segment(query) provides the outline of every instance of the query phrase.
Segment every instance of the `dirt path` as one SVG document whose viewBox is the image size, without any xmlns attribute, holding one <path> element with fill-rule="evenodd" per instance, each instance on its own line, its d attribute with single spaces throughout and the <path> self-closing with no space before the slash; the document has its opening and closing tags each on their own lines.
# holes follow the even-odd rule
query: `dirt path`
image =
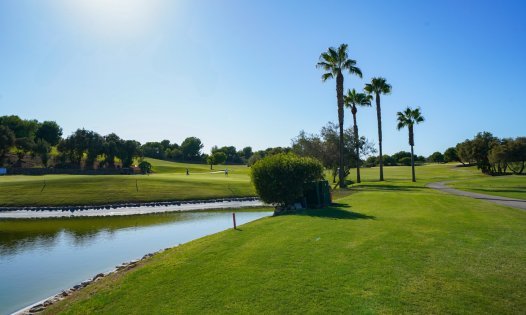
<svg viewBox="0 0 526 315">
<path fill-rule="evenodd" d="M 507 206 L 515 208 L 522 210 L 526 210 L 526 200 L 508 198 L 506 197 L 497 196 L 475 193 L 456 189 L 446 186 L 447 181 L 441 182 L 430 183 L 426 185 L 427 187 L 438 190 L 448 193 L 463 196 L 474 198 L 491 202 L 501 205 Z"/>
</svg>

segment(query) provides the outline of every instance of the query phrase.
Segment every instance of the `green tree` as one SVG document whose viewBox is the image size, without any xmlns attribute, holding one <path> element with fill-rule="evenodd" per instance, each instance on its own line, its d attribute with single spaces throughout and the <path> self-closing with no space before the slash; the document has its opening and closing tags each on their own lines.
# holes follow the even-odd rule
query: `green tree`
<svg viewBox="0 0 526 315">
<path fill-rule="evenodd" d="M 427 159 L 429 162 L 436 163 L 444 163 L 444 156 L 441 152 L 435 151 L 437 152 L 432 153 Z"/>
<path fill-rule="evenodd" d="M 183 159 L 186 160 L 194 161 L 199 159 L 203 145 L 200 139 L 196 137 L 188 137 L 182 142 L 180 147 L 183 155 Z"/>
<path fill-rule="evenodd" d="M 344 103 L 344 82 L 343 71 L 347 71 L 352 75 L 356 75 L 362 78 L 362 72 L 356 65 L 356 61 L 348 57 L 347 49 L 349 45 L 345 44 L 341 44 L 338 48 L 331 47 L 320 55 L 317 67 L 322 69 L 326 72 L 322 76 L 322 82 L 334 78 L 336 79 L 336 89 L 339 129 L 339 179 L 340 187 L 345 187 L 344 174 Z"/>
<path fill-rule="evenodd" d="M 253 152 L 252 147 L 248 146 L 242 149 L 244 159 L 246 160 L 244 161 L 248 161 L 253 154 Z"/>
<path fill-rule="evenodd" d="M 103 150 L 105 157 L 105 162 L 108 168 L 115 168 L 115 157 L 119 154 L 119 150 L 122 141 L 121 138 L 114 133 L 112 133 L 104 137 L 104 145 Z"/>
<path fill-rule="evenodd" d="M 412 177 L 412 181 L 416 182 L 415 170 L 414 165 L 414 149 L 413 151 L 414 143 L 414 125 L 424 122 L 424 118 L 421 113 L 420 108 L 412 109 L 408 106 L 405 111 L 397 113 L 397 122 L 398 120 L 397 129 L 399 130 L 405 127 L 408 127 L 409 133 L 409 144 L 411 147 L 411 157 Z"/>
<path fill-rule="evenodd" d="M 359 137 L 357 121 L 356 117 L 357 113 L 357 106 L 371 106 L 372 96 L 364 93 L 357 93 L 355 89 L 348 90 L 348 91 L 344 98 L 344 102 L 346 106 L 350 108 L 353 116 L 353 125 L 354 139 L 360 139 Z M 357 183 L 361 183 L 360 172 L 360 141 L 355 141 L 356 163 Z"/>
<path fill-rule="evenodd" d="M 381 111 L 381 107 L 380 94 L 390 94 L 392 89 L 391 85 L 387 83 L 385 78 L 376 77 L 371 79 L 371 83 L 366 84 L 364 90 L 371 95 L 375 94 L 374 95 L 376 103 L 378 130 L 379 152 L 380 179 L 380 181 L 384 181 L 383 168 L 383 164 L 382 141 L 382 128 Z"/>
<path fill-rule="evenodd" d="M 152 166 L 149 162 L 145 161 L 141 161 L 138 166 L 143 174 L 147 174 L 151 173 L 152 167 Z"/>
<path fill-rule="evenodd" d="M 467 164 L 471 164 L 474 160 L 473 155 L 472 145 L 472 141 L 470 140 L 465 140 L 465 141 L 456 145 L 456 149 L 458 157 L 460 161 L 463 165 Z"/>
<path fill-rule="evenodd" d="M 127 168 L 131 166 L 134 158 L 140 156 L 140 152 L 141 144 L 134 140 L 123 140 L 119 142 L 118 152 L 117 157 L 121 159 L 122 167 Z"/>
<path fill-rule="evenodd" d="M 62 129 L 56 122 L 52 121 L 44 121 L 38 128 L 35 135 L 36 139 L 40 139 L 45 140 L 48 144 L 52 146 L 56 146 L 60 140 L 62 135 Z"/>
<path fill-rule="evenodd" d="M 224 152 L 220 151 L 216 151 L 207 157 L 207 162 L 210 166 L 211 171 L 213 169 L 213 165 L 221 164 L 225 162 L 227 158 L 227 156 Z"/>
<path fill-rule="evenodd" d="M 8 127 L 3 125 L 0 125 L 0 166 L 3 166 L 5 158 L 6 153 L 15 145 L 15 135 L 13 131 Z"/>
<path fill-rule="evenodd" d="M 42 139 L 37 139 L 34 146 L 33 150 L 33 154 L 39 156 L 44 167 L 48 166 L 49 159 L 49 155 L 51 150 L 51 147 L 48 142 Z"/>
<path fill-rule="evenodd" d="M 457 151 L 455 147 L 451 147 L 447 149 L 446 150 L 444 153 L 444 161 L 447 162 L 452 162 L 456 161 L 460 162 L 460 160 L 458 156 Z"/>
</svg>

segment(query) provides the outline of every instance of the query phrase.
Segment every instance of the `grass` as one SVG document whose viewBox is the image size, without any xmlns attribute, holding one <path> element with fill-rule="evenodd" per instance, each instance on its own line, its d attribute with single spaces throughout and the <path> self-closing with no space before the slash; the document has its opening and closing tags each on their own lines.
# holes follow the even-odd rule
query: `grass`
<svg viewBox="0 0 526 315">
<path fill-rule="evenodd" d="M 128 272 L 111 276 L 90 286 L 49 309 L 45 313 L 85 314 L 92 313 L 106 314 L 179 313 L 209 314 L 214 313 L 267 313 L 272 314 L 295 313 L 443 313 L 522 314 L 526 306 L 526 212 L 464 197 L 450 195 L 424 187 L 427 182 L 451 179 L 465 179 L 482 176 L 470 169 L 453 169 L 449 166 L 431 165 L 416 169 L 420 180 L 417 184 L 409 182 L 410 168 L 386 168 L 387 182 L 376 182 L 377 170 L 364 170 L 363 177 L 367 181 L 351 190 L 352 194 L 342 198 L 332 208 L 305 211 L 301 214 L 266 218 L 241 226 L 239 231 L 229 230 L 196 240 L 161 253 Z"/>
<path fill-rule="evenodd" d="M 148 159 L 153 166 L 154 174 L 148 176 L 142 175 L 102 175 L 98 176 L 86 175 L 4 176 L 0 178 L 0 206 L 42 206 L 103 204 L 119 202 L 137 202 L 171 200 L 205 199 L 238 196 L 254 196 L 255 192 L 248 176 L 248 166 L 214 166 L 215 170 L 229 168 L 229 176 L 219 173 L 210 173 L 209 165 L 176 163 L 152 159 Z M 190 172 L 189 176 L 185 175 L 187 167 Z"/>
<path fill-rule="evenodd" d="M 448 185 L 457 189 L 479 193 L 526 200 L 526 176 L 519 176 L 515 175 L 513 176 L 508 176 L 486 177 L 476 179 L 460 181 L 456 181 L 449 184 Z"/>
</svg>

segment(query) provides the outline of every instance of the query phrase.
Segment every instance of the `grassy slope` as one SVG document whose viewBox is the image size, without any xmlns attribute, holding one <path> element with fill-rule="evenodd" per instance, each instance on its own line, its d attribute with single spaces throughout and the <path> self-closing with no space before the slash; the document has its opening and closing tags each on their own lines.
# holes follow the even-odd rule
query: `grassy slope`
<svg viewBox="0 0 526 315">
<path fill-rule="evenodd" d="M 438 166 L 430 166 L 419 171 L 421 181 L 416 184 L 402 180 L 406 169 L 386 168 L 386 177 L 395 179 L 385 183 L 369 182 L 357 187 L 352 195 L 339 200 L 340 205 L 326 210 L 308 211 L 301 215 L 266 218 L 242 226 L 240 231 L 229 230 L 185 244 L 156 256 L 136 269 L 101 281 L 52 308 L 47 312 L 122 314 L 137 313 L 327 313 L 522 313 L 526 307 L 526 213 L 468 198 L 449 195 L 423 187 L 425 182 L 470 177 L 469 170 L 458 171 Z M 377 176 L 373 170 L 364 176 Z"/>
<path fill-rule="evenodd" d="M 4 206 L 27 205 L 51 205 L 100 204 L 116 202 L 203 199 L 220 197 L 241 196 L 251 196 L 255 194 L 248 175 L 248 168 L 244 166 L 226 166 L 229 170 L 228 178 L 222 173 L 210 174 L 209 166 L 200 164 L 185 164 L 149 159 L 153 166 L 155 173 L 149 176 L 139 175 L 110 175 L 98 176 L 76 175 L 13 176 L 0 177 L 0 205 Z M 225 166 L 215 166 L 214 169 L 224 169 Z M 190 172 L 190 176 L 186 176 L 186 167 Z M 139 188 L 138 193 L 136 187 L 136 180 Z M 45 180 L 46 186 L 42 192 Z"/>
<path fill-rule="evenodd" d="M 526 176 L 500 176 L 496 177 L 486 177 L 477 179 L 454 182 L 447 185 L 462 190 L 470 191 L 478 193 L 501 196 L 526 200 Z"/>
</svg>

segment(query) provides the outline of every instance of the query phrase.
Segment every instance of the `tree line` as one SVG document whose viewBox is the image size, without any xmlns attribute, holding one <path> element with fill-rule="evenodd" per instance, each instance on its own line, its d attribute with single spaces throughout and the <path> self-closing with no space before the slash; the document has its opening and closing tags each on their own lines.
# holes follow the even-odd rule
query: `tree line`
<svg viewBox="0 0 526 315">
<path fill-rule="evenodd" d="M 492 175 L 515 174 L 524 174 L 526 159 L 526 137 L 508 138 L 499 138 L 494 136 L 489 132 L 480 132 L 472 139 L 468 139 L 456 145 L 455 150 L 457 154 L 458 161 L 465 165 L 476 165 L 483 173 Z"/>
<path fill-rule="evenodd" d="M 251 146 L 238 151 L 234 146 L 213 147 L 211 154 L 202 153 L 203 144 L 198 137 L 187 137 L 181 144 L 173 143 L 168 140 L 157 142 L 147 142 L 143 144 L 135 140 L 122 139 L 117 134 L 113 133 L 102 135 L 94 131 L 83 129 L 78 129 L 68 136 L 63 138 L 63 130 L 55 121 L 42 121 L 23 119 L 15 115 L 0 117 L 0 166 L 23 167 L 29 165 L 28 160 L 37 161 L 44 167 L 67 168 L 81 168 L 88 169 L 129 167 L 135 162 L 145 157 L 185 162 L 217 164 L 247 164 L 253 154 Z M 257 156 L 264 156 L 266 151 L 260 151 Z"/>
</svg>

